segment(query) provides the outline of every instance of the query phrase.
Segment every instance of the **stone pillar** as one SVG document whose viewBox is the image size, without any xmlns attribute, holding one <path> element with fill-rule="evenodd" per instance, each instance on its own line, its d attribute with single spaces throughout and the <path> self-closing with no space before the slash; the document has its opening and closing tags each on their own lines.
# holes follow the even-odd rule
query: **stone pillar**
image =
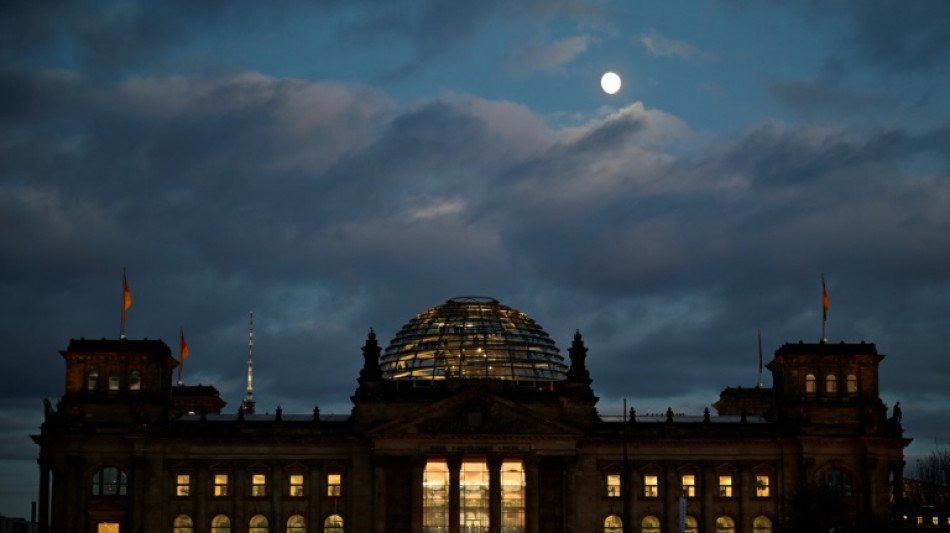
<svg viewBox="0 0 950 533">
<path fill-rule="evenodd" d="M 424 506 L 424 494 L 423 490 L 424 474 L 424 470 L 426 463 L 426 457 L 421 455 L 413 457 L 411 465 L 411 533 L 423 533 Z"/>
<path fill-rule="evenodd" d="M 461 507 L 460 496 L 460 481 L 461 457 L 449 457 L 447 462 L 449 470 L 449 533 L 460 533 L 461 529 L 460 518 Z"/>
<path fill-rule="evenodd" d="M 539 479 L 539 458 L 535 456 L 525 457 L 526 481 L 526 512 L 525 529 L 526 533 L 539 533 L 540 506 L 539 503 L 540 492 Z"/>
<path fill-rule="evenodd" d="M 488 464 L 490 480 L 489 487 L 489 533 L 501 533 L 502 509 L 501 478 L 501 470 L 503 459 L 499 456 L 491 456 L 488 460 Z"/>
<path fill-rule="evenodd" d="M 383 458 L 378 457 L 374 457 L 373 466 L 373 481 L 375 490 L 373 495 L 374 503 L 375 517 L 373 526 L 376 533 L 385 533 L 386 529 L 387 510 L 387 481 L 386 470 Z"/>
</svg>

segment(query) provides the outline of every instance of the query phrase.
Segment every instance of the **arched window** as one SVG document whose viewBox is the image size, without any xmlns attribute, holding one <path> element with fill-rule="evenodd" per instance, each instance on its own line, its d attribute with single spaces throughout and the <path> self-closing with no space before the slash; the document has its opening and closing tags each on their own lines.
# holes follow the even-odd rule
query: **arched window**
<svg viewBox="0 0 950 533">
<path fill-rule="evenodd" d="M 812 374 L 807 374 L 805 384 L 805 392 L 811 394 L 816 393 L 816 377 Z"/>
<path fill-rule="evenodd" d="M 97 496 L 124 496 L 127 492 L 127 478 L 125 473 L 117 467 L 110 466 L 101 469 L 94 473 L 92 480 L 92 495 Z"/>
<path fill-rule="evenodd" d="M 268 533 L 269 529 L 269 523 L 266 517 L 263 515 L 258 514 L 253 516 L 249 521 L 249 533 Z"/>
<path fill-rule="evenodd" d="M 108 387 L 109 391 L 115 391 L 119 390 L 120 386 L 120 377 L 118 372 L 112 372 L 109 374 Z"/>
<path fill-rule="evenodd" d="M 211 525 L 211 533 L 230 533 L 231 525 L 228 516 L 221 514 L 215 516 L 212 520 Z"/>
<path fill-rule="evenodd" d="M 622 519 L 617 515 L 610 515 L 605 518 L 603 532 L 606 533 L 622 533 L 623 529 Z"/>
<path fill-rule="evenodd" d="M 190 516 L 183 514 L 176 517 L 173 522 L 173 533 L 193 533 L 193 522 Z"/>
<path fill-rule="evenodd" d="M 141 372 L 135 370 L 130 373 L 129 378 L 128 386 L 130 391 L 137 391 L 141 390 Z"/>
<path fill-rule="evenodd" d="M 641 533 L 660 533 L 661 529 L 660 522 L 659 518 L 652 516 L 647 516 L 642 519 L 641 524 Z"/>
<path fill-rule="evenodd" d="M 343 525 L 343 518 L 339 515 L 334 514 L 327 517 L 324 522 L 324 533 L 343 533 L 344 530 Z"/>
<path fill-rule="evenodd" d="M 851 475 L 846 471 L 838 469 L 828 469 L 821 473 L 819 480 L 819 484 L 829 488 L 832 493 L 842 497 L 851 497 L 853 494 L 853 481 Z"/>
<path fill-rule="evenodd" d="M 759 516 L 754 518 L 753 523 L 753 533 L 772 533 L 772 524 L 771 520 L 767 517 L 763 516 Z"/>
<path fill-rule="evenodd" d="M 850 394 L 854 394 L 858 393 L 858 385 L 857 376 L 853 374 L 849 374 L 846 379 L 846 391 Z"/>
<path fill-rule="evenodd" d="M 696 518 L 692 516 L 686 516 L 685 520 L 685 524 L 684 533 L 698 533 L 698 522 Z"/>
<path fill-rule="evenodd" d="M 837 386 L 837 377 L 833 374 L 828 374 L 825 381 L 826 387 L 826 393 L 836 393 L 838 389 Z"/>
<path fill-rule="evenodd" d="M 287 526 L 286 533 L 306 533 L 306 522 L 304 516 L 300 515 L 291 515 L 287 520 Z"/>
<path fill-rule="evenodd" d="M 733 519 L 727 516 L 721 516 L 716 519 L 716 533 L 735 533 L 735 523 Z"/>
<path fill-rule="evenodd" d="M 99 374 L 97 370 L 93 370 L 88 373 L 86 379 L 86 389 L 89 391 L 94 391 L 98 389 Z"/>
</svg>

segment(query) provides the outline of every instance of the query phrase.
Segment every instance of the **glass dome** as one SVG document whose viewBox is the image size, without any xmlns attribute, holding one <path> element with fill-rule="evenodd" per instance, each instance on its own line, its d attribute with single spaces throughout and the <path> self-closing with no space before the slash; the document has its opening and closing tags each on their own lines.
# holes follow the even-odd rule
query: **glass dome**
<svg viewBox="0 0 950 533">
<path fill-rule="evenodd" d="M 402 328 L 386 349 L 380 364 L 383 378 L 397 380 L 492 379 L 522 381 L 553 381 L 566 379 L 567 367 L 554 342 L 536 322 L 523 313 L 501 304 L 495 299 L 480 297 L 457 297 L 418 315 Z"/>
</svg>

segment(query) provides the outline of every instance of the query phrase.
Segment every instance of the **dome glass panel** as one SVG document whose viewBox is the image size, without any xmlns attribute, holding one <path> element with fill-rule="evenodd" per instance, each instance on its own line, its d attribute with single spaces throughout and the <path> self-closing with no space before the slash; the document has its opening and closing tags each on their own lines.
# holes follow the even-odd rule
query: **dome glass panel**
<svg viewBox="0 0 950 533">
<path fill-rule="evenodd" d="M 543 329 L 524 313 L 503 305 L 494 299 L 481 297 L 461 297 L 451 299 L 418 315 L 402 328 L 386 349 L 380 364 L 383 378 L 398 380 L 491 379 L 522 381 L 554 381 L 566 379 L 566 366 L 558 348 Z"/>
</svg>

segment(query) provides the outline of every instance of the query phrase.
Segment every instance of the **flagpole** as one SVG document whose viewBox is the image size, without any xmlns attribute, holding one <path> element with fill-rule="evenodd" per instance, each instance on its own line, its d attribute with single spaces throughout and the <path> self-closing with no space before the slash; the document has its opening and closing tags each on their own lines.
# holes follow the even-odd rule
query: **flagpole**
<svg viewBox="0 0 950 533">
<path fill-rule="evenodd" d="M 183 352 L 184 340 L 183 329 L 184 328 L 180 327 L 180 351 L 179 356 L 178 379 L 178 386 L 182 386 L 182 373 L 184 361 L 183 356 L 182 358 Z"/>
<path fill-rule="evenodd" d="M 125 332 L 126 312 L 127 308 L 126 303 L 127 299 L 128 289 L 125 266 L 123 267 L 122 276 L 123 282 L 123 286 L 121 298 L 121 311 L 120 332 L 119 339 L 125 339 Z"/>
<path fill-rule="evenodd" d="M 827 340 L 825 331 L 826 329 L 827 314 L 829 307 L 829 300 L 826 288 L 823 272 L 821 276 L 822 288 L 822 322 L 821 339 L 821 343 L 825 343 Z"/>
<path fill-rule="evenodd" d="M 762 388 L 762 375 L 763 365 L 762 346 L 761 331 L 759 328 L 758 332 L 758 370 L 757 383 L 756 388 Z"/>
</svg>

